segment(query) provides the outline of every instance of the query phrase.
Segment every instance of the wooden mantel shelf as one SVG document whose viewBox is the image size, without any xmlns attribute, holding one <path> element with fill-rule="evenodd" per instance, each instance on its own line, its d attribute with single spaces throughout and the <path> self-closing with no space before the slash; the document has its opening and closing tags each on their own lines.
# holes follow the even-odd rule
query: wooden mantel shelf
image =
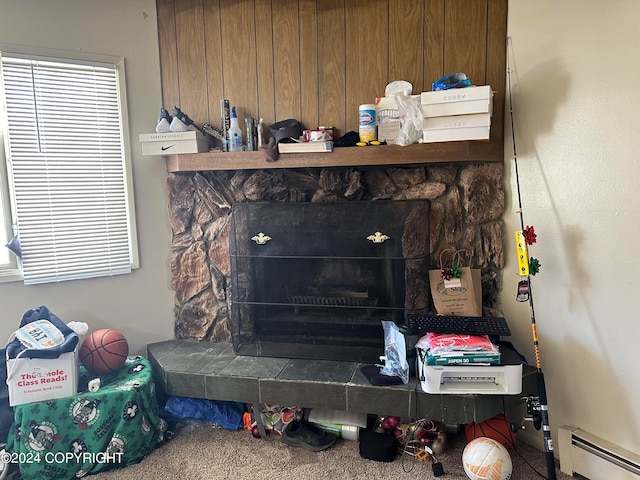
<svg viewBox="0 0 640 480">
<path fill-rule="evenodd" d="M 501 162 L 505 159 L 502 142 L 490 141 L 464 141 L 409 145 L 404 147 L 393 145 L 336 148 L 331 153 L 280 154 L 276 162 L 268 162 L 262 152 L 252 152 L 177 154 L 167 156 L 167 170 L 171 173 L 197 171 L 242 170 L 294 168 L 340 167 L 363 166 L 399 165 L 437 163 L 472 162 Z"/>
</svg>

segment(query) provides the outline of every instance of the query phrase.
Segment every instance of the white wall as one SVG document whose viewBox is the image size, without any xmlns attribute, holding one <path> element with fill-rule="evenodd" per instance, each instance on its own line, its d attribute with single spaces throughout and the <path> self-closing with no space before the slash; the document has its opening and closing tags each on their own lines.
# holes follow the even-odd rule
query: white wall
<svg viewBox="0 0 640 480">
<path fill-rule="evenodd" d="M 640 447 L 640 411 L 635 407 L 640 391 L 636 342 L 640 339 L 640 323 L 637 319 L 639 258 L 634 246 L 640 237 L 640 211 L 637 200 L 639 168 L 640 59 L 636 51 L 640 41 L 640 3 L 630 0 L 530 0 L 510 1 L 509 27 L 516 141 L 525 224 L 534 225 L 539 240 L 529 250 L 542 264 L 541 272 L 533 278 L 536 318 L 554 438 L 560 425 L 573 424 L 637 453 Z M 0 338 L 9 337 L 25 310 L 45 304 L 66 321 L 85 320 L 94 328 L 115 327 L 126 335 L 135 351 L 141 352 L 145 343 L 173 338 L 173 293 L 169 287 L 169 236 L 164 161 L 158 157 L 141 157 L 136 135 L 153 130 L 161 99 L 155 7 L 154 0 L 0 0 L 0 42 L 124 56 L 127 61 L 128 95 L 141 266 L 134 274 L 112 278 L 27 287 L 19 283 L 0 284 Z M 504 314 L 509 319 L 515 345 L 534 361 L 528 304 L 515 302 L 517 275 L 513 231 L 520 229 L 509 129 L 505 144 L 507 188 L 511 195 L 507 213 L 507 261 L 503 297 Z M 541 445 L 542 434 L 531 429 L 523 434 L 527 441 Z"/>
<path fill-rule="evenodd" d="M 570 423 L 634 452 L 640 452 L 640 379 L 637 342 L 640 338 L 638 265 L 640 261 L 636 247 L 640 238 L 639 171 L 640 58 L 636 52 L 640 41 L 640 3 L 632 0 L 543 0 L 533 1 L 512 0 L 509 7 L 510 60 L 519 173 L 525 224 L 534 225 L 539 240 L 528 250 L 542 265 L 540 273 L 533 277 L 534 303 L 543 369 L 546 379 L 553 438 L 557 440 L 557 427 Z M 528 304 L 515 302 L 517 271 L 513 233 L 520 228 L 514 168 L 506 169 L 511 199 L 506 217 L 508 254 L 502 302 L 518 347 L 526 351 L 529 362 L 534 362 Z M 505 144 L 506 165 L 513 167 L 511 133 L 509 129 Z M 543 435 L 531 428 L 533 441 L 540 441 Z"/>
<path fill-rule="evenodd" d="M 119 329 L 128 339 L 132 353 L 143 353 L 146 343 L 173 338 L 173 294 L 170 288 L 168 267 L 170 236 L 165 188 L 166 167 L 162 157 L 141 157 L 137 134 L 153 132 L 161 103 L 161 95 L 155 0 L 55 0 L 0 0 L 0 42 L 67 51 L 83 51 L 125 58 L 134 188 L 141 268 L 132 274 L 106 278 L 37 286 L 25 286 L 20 282 L 0 283 L 0 345 L 16 329 L 25 311 L 44 304 L 65 321 L 85 321 L 94 329 L 109 327 Z"/>
</svg>

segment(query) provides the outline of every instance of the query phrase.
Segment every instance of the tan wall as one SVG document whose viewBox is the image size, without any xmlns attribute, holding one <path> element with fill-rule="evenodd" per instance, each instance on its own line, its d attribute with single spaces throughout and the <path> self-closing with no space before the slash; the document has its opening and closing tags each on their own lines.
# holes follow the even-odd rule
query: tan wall
<svg viewBox="0 0 640 480">
<path fill-rule="evenodd" d="M 84 52 L 124 57 L 126 70 L 133 179 L 140 261 L 140 268 L 127 275 L 30 286 L 25 286 L 22 282 L 0 283 L 0 346 L 18 326 L 24 312 L 44 304 L 65 321 L 85 321 L 94 329 L 110 327 L 120 330 L 128 340 L 132 353 L 143 353 L 147 343 L 173 338 L 172 292 L 169 287 L 168 271 L 170 234 L 166 203 L 166 166 L 161 157 L 142 157 L 137 134 L 154 132 L 160 101 L 160 79 L 157 38 L 157 26 L 154 0 L 88 0 L 80 2 L 69 0 L 15 2 L 11 0 L 0 0 L 0 43 L 32 47 L 63 56 L 65 52 Z"/>
<path fill-rule="evenodd" d="M 532 283 L 535 293 L 535 314 L 554 437 L 558 426 L 570 424 L 640 454 L 640 417 L 637 406 L 640 390 L 637 353 L 640 324 L 638 317 L 637 246 L 640 235 L 640 209 L 638 205 L 638 182 L 640 166 L 638 159 L 638 119 L 640 96 L 636 82 L 626 80 L 640 78 L 640 59 L 630 46 L 639 44 L 640 2 L 625 0 L 541 0 L 534 2 L 510 1 L 509 32 L 516 138 L 525 222 L 534 226 L 539 238 L 529 252 L 543 265 Z M 515 342 L 534 362 L 528 304 L 515 302 L 517 262 L 515 248 L 508 249 L 503 300 Z M 505 215 L 509 233 L 519 228 L 510 131 L 505 136 L 506 179 L 510 179 L 511 202 Z M 529 438 L 542 439 L 541 433 L 531 429 Z"/>
</svg>

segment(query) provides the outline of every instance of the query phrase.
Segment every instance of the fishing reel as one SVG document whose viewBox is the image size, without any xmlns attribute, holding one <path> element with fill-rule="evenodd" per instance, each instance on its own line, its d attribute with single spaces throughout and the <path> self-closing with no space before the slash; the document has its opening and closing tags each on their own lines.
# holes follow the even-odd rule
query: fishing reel
<svg viewBox="0 0 640 480">
<path fill-rule="evenodd" d="M 526 402 L 527 415 L 523 417 L 523 421 L 532 422 L 535 429 L 540 430 L 542 426 L 542 409 L 539 397 L 537 396 L 530 396 L 521 398 Z M 521 427 L 524 429 L 524 425 Z"/>
</svg>

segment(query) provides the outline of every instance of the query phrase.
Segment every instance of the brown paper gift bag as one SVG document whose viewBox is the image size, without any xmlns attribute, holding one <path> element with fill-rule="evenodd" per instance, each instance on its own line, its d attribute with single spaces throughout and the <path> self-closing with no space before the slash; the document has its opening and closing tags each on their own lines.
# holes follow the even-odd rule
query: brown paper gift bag
<svg viewBox="0 0 640 480">
<path fill-rule="evenodd" d="M 482 296 L 481 275 L 479 269 L 472 269 L 468 266 L 459 266 L 463 262 L 462 257 L 465 251 L 452 249 L 446 249 L 441 252 L 439 265 L 439 269 L 429 271 L 429 279 L 434 308 L 438 314 L 461 316 L 482 316 Z M 460 278 L 443 279 L 443 269 L 456 267 L 460 273 Z M 443 263 L 443 256 L 446 252 L 451 252 L 451 260 Z M 470 258 L 467 263 L 470 264 Z"/>
</svg>

